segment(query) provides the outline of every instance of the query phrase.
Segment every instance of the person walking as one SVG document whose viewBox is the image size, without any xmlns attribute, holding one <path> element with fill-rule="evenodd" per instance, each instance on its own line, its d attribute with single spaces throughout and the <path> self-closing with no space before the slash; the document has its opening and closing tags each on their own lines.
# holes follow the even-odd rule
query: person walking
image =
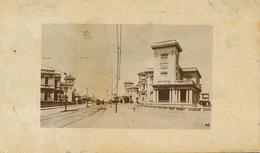
<svg viewBox="0 0 260 153">
<path fill-rule="evenodd" d="M 131 105 L 131 107 L 133 110 L 134 112 L 135 110 L 135 105 L 131 97 L 130 96 L 130 100 L 129 101 Z"/>
</svg>

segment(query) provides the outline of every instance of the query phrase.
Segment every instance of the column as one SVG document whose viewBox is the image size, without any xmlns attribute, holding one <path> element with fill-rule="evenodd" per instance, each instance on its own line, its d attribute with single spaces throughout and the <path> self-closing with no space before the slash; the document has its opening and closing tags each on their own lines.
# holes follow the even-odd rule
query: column
<svg viewBox="0 0 260 153">
<path fill-rule="evenodd" d="M 176 97 L 177 97 L 176 94 L 176 90 L 172 90 L 172 103 L 176 103 L 177 102 Z"/>
<path fill-rule="evenodd" d="M 172 101 L 172 91 L 171 93 L 172 90 L 170 88 L 169 93 L 169 103 L 173 102 Z"/>
<path fill-rule="evenodd" d="M 159 102 L 159 93 L 157 89 L 156 92 L 156 102 Z"/>
<path fill-rule="evenodd" d="M 192 94 L 193 90 L 189 90 L 189 103 L 192 104 L 192 98 L 193 100 Z"/>
<path fill-rule="evenodd" d="M 177 92 L 178 94 L 178 98 L 177 103 L 180 103 L 180 90 L 176 90 L 179 92 Z"/>
<path fill-rule="evenodd" d="M 177 90 L 175 88 L 173 96 L 174 95 L 173 97 L 172 95 L 173 103 L 177 103 Z"/>
<path fill-rule="evenodd" d="M 156 102 L 156 89 L 154 89 L 153 92 L 153 103 Z"/>
<path fill-rule="evenodd" d="M 187 88 L 186 93 L 186 103 L 189 103 L 189 90 Z"/>
</svg>

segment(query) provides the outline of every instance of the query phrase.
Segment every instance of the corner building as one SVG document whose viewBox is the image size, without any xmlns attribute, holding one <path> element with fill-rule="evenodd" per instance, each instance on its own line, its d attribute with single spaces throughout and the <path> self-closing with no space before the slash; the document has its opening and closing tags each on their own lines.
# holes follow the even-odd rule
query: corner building
<svg viewBox="0 0 260 153">
<path fill-rule="evenodd" d="M 153 72 L 149 71 L 149 76 L 152 76 L 150 82 L 146 84 L 152 86 L 152 91 L 148 92 L 144 91 L 148 98 L 142 98 L 143 104 L 159 104 L 183 106 L 196 106 L 199 101 L 199 97 L 201 90 L 201 86 L 200 81 L 201 75 L 199 71 L 196 67 L 185 68 L 181 68 L 179 64 L 179 59 L 181 51 L 182 53 L 182 48 L 176 40 L 172 40 L 168 41 L 158 42 L 151 46 L 154 52 L 154 68 Z M 139 73 L 139 85 L 141 85 L 140 82 L 145 82 L 146 79 L 144 77 L 140 77 L 140 74 L 147 74 L 145 73 Z"/>
</svg>

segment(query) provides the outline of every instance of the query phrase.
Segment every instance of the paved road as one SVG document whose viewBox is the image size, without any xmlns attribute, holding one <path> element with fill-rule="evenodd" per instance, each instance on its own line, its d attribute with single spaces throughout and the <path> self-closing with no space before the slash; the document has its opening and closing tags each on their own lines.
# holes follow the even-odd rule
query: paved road
<svg viewBox="0 0 260 153">
<path fill-rule="evenodd" d="M 64 107 L 55 109 L 43 110 L 41 110 L 41 127 L 53 127 L 58 128 L 71 127 L 76 128 L 87 127 L 97 120 L 99 118 L 104 114 L 105 110 L 101 110 L 102 106 L 96 105 L 88 107 L 85 106 L 87 105 L 78 105 L 74 106 L 68 106 L 68 111 L 64 112 Z"/>
<path fill-rule="evenodd" d="M 151 108 L 153 109 L 139 107 L 134 112 L 130 105 L 118 105 L 118 113 L 114 113 L 115 111 L 114 105 L 112 108 L 108 107 L 104 115 L 98 120 L 93 124 L 89 127 L 106 128 L 119 128 L 142 129 L 209 129 L 210 127 L 205 126 L 206 123 L 210 123 L 210 115 L 209 117 L 210 112 L 180 112 L 173 111 L 171 112 L 163 110 L 161 111 L 157 109 Z M 202 113 L 202 115 L 198 114 Z"/>
<path fill-rule="evenodd" d="M 55 109 L 47 110 L 41 110 L 41 127 L 72 128 L 123 128 L 138 129 L 142 128 L 147 129 L 209 129 L 210 127 L 205 126 L 206 123 L 210 123 L 210 112 L 181 112 L 144 108 L 139 108 L 134 111 L 129 104 L 119 104 L 117 113 L 115 113 L 115 106 L 100 106 L 98 105 L 87 107 L 85 105 L 71 106 L 68 109 L 71 111 L 64 112 L 64 108 Z M 106 110 L 99 108 L 103 108 L 106 107 Z"/>
</svg>

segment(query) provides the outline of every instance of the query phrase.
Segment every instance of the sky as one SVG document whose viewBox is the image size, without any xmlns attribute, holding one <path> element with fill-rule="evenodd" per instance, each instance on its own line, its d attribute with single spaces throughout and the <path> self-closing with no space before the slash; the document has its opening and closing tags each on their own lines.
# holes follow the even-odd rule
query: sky
<svg viewBox="0 0 260 153">
<path fill-rule="evenodd" d="M 51 67 L 59 72 L 65 72 L 75 77 L 75 87 L 77 91 L 83 93 L 88 92 L 89 95 L 93 95 L 100 99 L 106 99 L 113 83 L 114 92 L 116 81 L 116 52 L 117 50 L 116 25 L 105 25 L 101 24 L 97 25 L 81 24 L 42 24 L 42 68 L 47 68 Z M 202 75 L 201 81 L 202 87 L 202 92 L 211 94 L 212 82 L 212 56 L 213 34 L 212 26 L 202 25 L 122 25 L 122 59 L 121 72 L 119 84 L 119 95 L 123 95 L 124 91 L 123 82 L 127 81 L 131 81 L 137 84 L 138 80 L 138 73 L 153 67 L 154 57 L 153 51 L 151 45 L 158 41 L 174 40 L 178 41 L 183 50 L 180 55 L 180 67 L 197 67 Z"/>
</svg>

